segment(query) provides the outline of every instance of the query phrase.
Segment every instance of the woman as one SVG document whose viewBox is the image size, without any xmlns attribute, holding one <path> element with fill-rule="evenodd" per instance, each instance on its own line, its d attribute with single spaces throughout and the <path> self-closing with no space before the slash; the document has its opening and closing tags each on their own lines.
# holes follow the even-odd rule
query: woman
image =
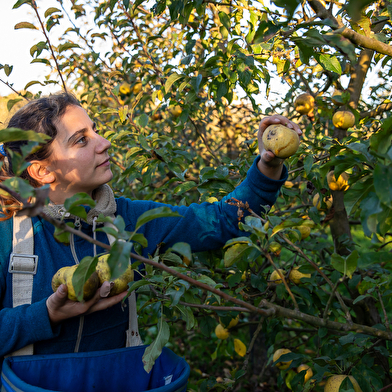
<svg viewBox="0 0 392 392">
<path fill-rule="evenodd" d="M 119 304 L 126 292 L 107 299 L 101 288 L 92 299 L 83 303 L 74 302 L 67 299 L 67 287 L 62 284 L 54 294 L 51 288 L 51 277 L 60 268 L 78 263 L 83 257 L 105 252 L 99 246 L 94 252 L 94 246 L 76 235 L 69 246 L 56 242 L 53 237 L 54 227 L 39 216 L 31 218 L 34 228 L 34 254 L 38 256 L 38 268 L 35 276 L 31 304 L 12 307 L 12 281 L 7 269 L 12 246 L 12 216 L 15 211 L 15 199 L 2 197 L 3 215 L 0 224 L 0 237 L 2 241 L 0 248 L 0 358 L 24 346 L 34 343 L 34 354 L 43 354 L 102 350 L 124 347 L 128 317 Z M 98 134 L 96 126 L 73 95 L 66 93 L 60 93 L 32 101 L 18 111 L 9 122 L 8 126 L 48 134 L 52 140 L 42 148 L 27 158 L 31 164 L 22 175 L 34 187 L 49 185 L 49 203 L 45 208 L 45 213 L 55 218 L 63 218 L 63 201 L 79 192 L 86 192 L 96 200 L 97 206 L 88 212 L 86 222 L 69 215 L 66 219 L 74 219 L 84 233 L 92 237 L 95 226 L 95 219 L 100 213 L 109 216 L 113 214 L 123 216 L 127 231 L 132 231 L 139 216 L 147 211 L 164 205 L 150 201 L 132 201 L 122 197 L 115 199 L 107 183 L 112 179 L 109 157 L 110 142 Z M 229 195 L 219 202 L 177 207 L 169 206 L 173 210 L 178 212 L 183 218 L 164 218 L 156 219 L 143 226 L 140 230 L 148 240 L 148 245 L 143 251 L 143 256 L 153 254 L 159 243 L 169 247 L 177 242 L 188 242 L 194 252 L 218 248 L 231 238 L 245 235 L 238 229 L 237 208 L 223 201 L 232 197 L 247 202 L 254 211 L 259 212 L 264 205 L 271 205 L 275 202 L 279 189 L 288 176 L 282 160 L 262 148 L 261 135 L 269 124 L 282 123 L 294 129 L 301 135 L 299 127 L 284 117 L 276 115 L 261 120 L 258 135 L 260 154 L 248 172 L 247 178 Z M 5 159 L 0 174 L 2 180 L 13 176 L 11 163 Z M 10 155 L 10 150 L 19 151 L 21 142 L 4 143 L 4 155 Z M 95 233 L 97 240 L 108 243 L 106 235 L 99 231 Z"/>
</svg>

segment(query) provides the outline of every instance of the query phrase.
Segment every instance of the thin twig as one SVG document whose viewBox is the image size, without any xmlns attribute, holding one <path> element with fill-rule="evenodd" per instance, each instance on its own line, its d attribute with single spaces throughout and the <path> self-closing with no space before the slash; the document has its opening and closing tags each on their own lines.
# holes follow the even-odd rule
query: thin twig
<svg viewBox="0 0 392 392">
<path fill-rule="evenodd" d="M 46 33 L 44 25 L 42 21 L 38 12 L 38 9 L 35 0 L 32 0 L 32 5 L 42 29 L 42 31 L 47 41 L 53 58 L 56 66 L 57 71 L 62 82 L 65 93 L 67 90 L 66 85 L 63 78 L 57 59 L 54 53 L 52 45 L 49 39 L 49 37 Z"/>
<path fill-rule="evenodd" d="M 382 298 L 379 288 L 377 286 L 377 291 L 381 307 L 384 315 L 385 322 L 385 326 L 389 331 L 390 327 L 388 317 L 384 304 Z"/>
<path fill-rule="evenodd" d="M 299 307 L 297 302 L 287 283 L 286 279 L 276 266 L 272 259 L 271 255 L 267 252 L 265 252 L 265 255 L 273 267 L 278 273 L 285 286 L 285 287 L 289 294 L 292 299 L 294 306 L 296 310 L 299 310 Z"/>
</svg>

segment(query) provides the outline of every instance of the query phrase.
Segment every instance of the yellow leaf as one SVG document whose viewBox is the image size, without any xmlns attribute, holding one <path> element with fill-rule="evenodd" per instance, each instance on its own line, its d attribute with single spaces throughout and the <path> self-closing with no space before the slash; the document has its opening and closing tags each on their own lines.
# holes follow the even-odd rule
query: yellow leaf
<svg viewBox="0 0 392 392">
<path fill-rule="evenodd" d="M 234 348 L 236 353 L 242 357 L 245 356 L 247 350 L 245 345 L 242 341 L 238 339 L 234 339 Z"/>
</svg>

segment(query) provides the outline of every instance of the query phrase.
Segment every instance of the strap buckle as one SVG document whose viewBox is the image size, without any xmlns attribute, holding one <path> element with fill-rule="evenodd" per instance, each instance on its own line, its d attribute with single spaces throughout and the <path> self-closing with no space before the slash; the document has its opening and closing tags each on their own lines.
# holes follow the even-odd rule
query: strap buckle
<svg viewBox="0 0 392 392">
<path fill-rule="evenodd" d="M 37 255 L 21 254 L 15 253 L 11 253 L 10 258 L 8 271 L 9 273 L 28 274 L 35 275 L 37 271 L 38 257 Z M 32 260 L 30 264 L 27 264 L 28 260 L 24 262 L 14 260 L 15 257 L 19 258 L 28 259 Z"/>
</svg>

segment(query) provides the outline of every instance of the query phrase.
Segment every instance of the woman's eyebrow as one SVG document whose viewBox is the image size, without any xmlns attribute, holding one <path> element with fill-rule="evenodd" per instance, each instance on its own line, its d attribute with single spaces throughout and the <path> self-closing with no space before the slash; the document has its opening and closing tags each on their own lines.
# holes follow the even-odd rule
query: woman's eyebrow
<svg viewBox="0 0 392 392">
<path fill-rule="evenodd" d="M 72 135 L 70 137 L 66 142 L 68 145 L 72 145 L 80 136 L 85 134 L 88 130 L 87 128 L 80 129 L 82 130 L 77 131 Z"/>
</svg>

